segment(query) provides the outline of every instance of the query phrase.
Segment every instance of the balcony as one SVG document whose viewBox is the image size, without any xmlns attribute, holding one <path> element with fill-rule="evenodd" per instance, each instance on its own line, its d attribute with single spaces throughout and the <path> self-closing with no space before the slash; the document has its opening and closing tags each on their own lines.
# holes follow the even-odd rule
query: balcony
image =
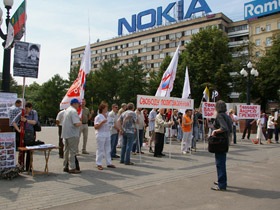
<svg viewBox="0 0 280 210">
<path fill-rule="evenodd" d="M 228 45 L 230 47 L 236 47 L 241 46 L 248 45 L 249 41 L 250 40 L 240 40 L 242 41 L 237 41 L 229 42 Z"/>
<path fill-rule="evenodd" d="M 244 36 L 245 35 L 249 35 L 249 29 L 245 29 L 247 30 L 233 31 L 235 32 L 229 32 L 228 35 L 229 38 L 233 37 Z"/>
</svg>

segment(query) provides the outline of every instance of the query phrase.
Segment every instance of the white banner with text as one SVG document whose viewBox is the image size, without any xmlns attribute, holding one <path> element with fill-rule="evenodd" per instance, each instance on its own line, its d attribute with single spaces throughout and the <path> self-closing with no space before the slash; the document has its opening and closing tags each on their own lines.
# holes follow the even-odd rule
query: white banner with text
<svg viewBox="0 0 280 210">
<path fill-rule="evenodd" d="M 140 108 L 163 108 L 178 109 L 182 109 L 184 110 L 189 109 L 193 109 L 194 105 L 194 100 L 192 99 L 186 99 L 171 97 L 163 97 L 151 96 L 141 95 L 137 95 L 137 107 Z"/>
</svg>

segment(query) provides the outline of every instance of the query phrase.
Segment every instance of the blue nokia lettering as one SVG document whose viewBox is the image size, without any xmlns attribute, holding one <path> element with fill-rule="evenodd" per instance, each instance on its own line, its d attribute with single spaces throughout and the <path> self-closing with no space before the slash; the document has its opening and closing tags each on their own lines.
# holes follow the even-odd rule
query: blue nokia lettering
<svg viewBox="0 0 280 210">
<path fill-rule="evenodd" d="M 212 12 L 205 0 L 192 0 L 187 12 L 185 16 L 184 15 L 184 0 L 180 0 L 177 5 L 178 9 L 177 18 L 171 16 L 169 13 L 174 7 L 176 4 L 176 2 L 170 3 L 163 11 L 163 7 L 159 7 L 156 9 L 150 9 L 131 16 L 131 20 L 130 24 L 125 18 L 118 19 L 118 35 L 123 35 L 123 28 L 127 28 L 125 29 L 130 33 L 138 31 L 136 30 L 141 30 L 153 27 L 157 25 L 158 26 L 162 25 L 164 19 L 171 23 L 180 20 L 191 18 L 192 15 L 196 13 L 203 12 L 208 13 Z M 147 17 L 149 21 L 144 23 L 143 22 L 144 16 L 146 21 Z M 198 2 L 200 5 L 197 7 Z"/>
<path fill-rule="evenodd" d="M 280 0 L 258 0 L 254 1 L 244 4 L 244 19 L 249 19 L 258 17 L 273 13 L 279 12 L 280 10 Z"/>
</svg>

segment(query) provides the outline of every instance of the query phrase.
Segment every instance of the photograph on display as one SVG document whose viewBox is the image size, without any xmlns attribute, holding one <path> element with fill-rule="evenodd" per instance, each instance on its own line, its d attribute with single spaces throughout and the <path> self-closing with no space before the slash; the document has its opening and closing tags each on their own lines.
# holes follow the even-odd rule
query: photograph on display
<svg viewBox="0 0 280 210">
<path fill-rule="evenodd" d="M 0 118 L 9 118 L 9 113 L 10 109 L 14 104 L 17 99 L 17 94 L 13 93 L 0 93 L 0 99 L 1 97 L 0 104 Z"/>
<path fill-rule="evenodd" d="M 39 61 L 40 55 L 40 45 L 38 44 L 29 43 L 25 42 L 17 42 L 15 43 L 14 58 L 14 71 L 13 76 L 29 77 L 34 78 L 38 78 Z"/>
<path fill-rule="evenodd" d="M 0 133 L 0 169 L 3 168 L 8 168 L 15 167 L 16 150 L 15 149 L 15 133 Z"/>
</svg>

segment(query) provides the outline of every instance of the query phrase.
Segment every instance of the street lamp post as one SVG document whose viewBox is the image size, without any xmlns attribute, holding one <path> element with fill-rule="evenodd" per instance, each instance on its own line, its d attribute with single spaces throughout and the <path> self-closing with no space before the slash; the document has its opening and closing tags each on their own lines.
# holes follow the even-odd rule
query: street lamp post
<svg viewBox="0 0 280 210">
<path fill-rule="evenodd" d="M 10 65 L 11 53 L 11 49 L 10 47 L 6 49 L 4 48 L 3 66 L 2 79 L 2 86 L 1 88 L 3 92 L 9 92 L 10 90 Z M 6 42 L 8 31 L 8 27 L 10 20 L 10 9 L 12 8 L 13 4 L 13 0 L 4 0 L 3 2 L 7 11 L 6 22 L 7 33 L 5 35 L 3 32 L 0 27 L 0 37 L 4 40 L 3 45 L 4 47 Z M 0 9 L 0 25 L 2 22 L 2 18 L 3 12 L 1 8 Z"/>
<path fill-rule="evenodd" d="M 240 72 L 241 75 L 247 78 L 247 105 L 250 105 L 251 102 L 250 101 L 251 87 L 252 83 L 251 76 L 257 77 L 259 74 L 257 70 L 252 67 L 252 63 L 249 61 L 246 67 L 245 65 L 245 68 L 242 68 L 242 70 Z"/>
</svg>

